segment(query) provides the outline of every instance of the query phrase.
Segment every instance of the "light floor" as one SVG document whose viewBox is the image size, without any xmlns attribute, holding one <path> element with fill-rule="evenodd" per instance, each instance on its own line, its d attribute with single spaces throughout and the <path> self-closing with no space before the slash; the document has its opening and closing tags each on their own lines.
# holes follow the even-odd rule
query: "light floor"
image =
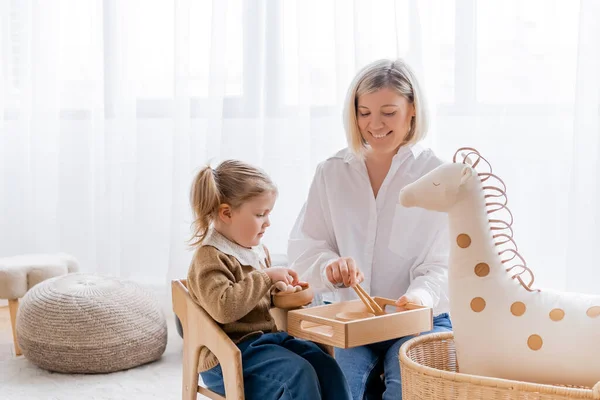
<svg viewBox="0 0 600 400">
<path fill-rule="evenodd" d="M 0 307 L 0 360 L 4 360 L 13 357 L 14 352 L 11 327 L 10 320 L 9 310 L 7 306 L 3 306 L 5 307 Z"/>
</svg>

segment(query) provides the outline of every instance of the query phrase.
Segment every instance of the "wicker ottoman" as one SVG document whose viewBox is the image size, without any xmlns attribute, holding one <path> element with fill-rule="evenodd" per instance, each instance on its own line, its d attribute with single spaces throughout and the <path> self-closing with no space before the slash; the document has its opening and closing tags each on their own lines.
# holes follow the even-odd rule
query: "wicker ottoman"
<svg viewBox="0 0 600 400">
<path fill-rule="evenodd" d="M 30 290 L 22 300 L 17 319 L 17 337 L 25 357 L 37 366 L 52 371 L 67 373 L 107 373 L 131 368 L 159 359 L 166 348 L 167 338 L 166 322 L 159 304 L 151 294 L 133 282 L 95 275 L 77 273 L 51 279 L 41 283 Z"/>
</svg>

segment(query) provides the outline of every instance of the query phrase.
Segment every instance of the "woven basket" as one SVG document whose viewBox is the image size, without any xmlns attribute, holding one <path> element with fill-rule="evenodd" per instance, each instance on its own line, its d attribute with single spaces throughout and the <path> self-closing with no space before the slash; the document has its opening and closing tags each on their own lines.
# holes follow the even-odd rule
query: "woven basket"
<svg viewBox="0 0 600 400">
<path fill-rule="evenodd" d="M 591 399 L 600 400 L 600 382 L 592 388 L 576 388 L 538 384 L 469 375 L 459 373 L 452 333 L 436 333 L 419 336 L 408 341 L 400 348 L 399 356 L 402 380 L 403 400 L 474 400 L 478 399 L 525 400 Z"/>
</svg>

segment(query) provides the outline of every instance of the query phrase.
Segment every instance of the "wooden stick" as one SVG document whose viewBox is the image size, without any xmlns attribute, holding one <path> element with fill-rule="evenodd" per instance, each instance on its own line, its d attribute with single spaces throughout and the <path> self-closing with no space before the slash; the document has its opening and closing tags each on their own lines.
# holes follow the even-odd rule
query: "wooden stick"
<svg viewBox="0 0 600 400">
<path fill-rule="evenodd" d="M 361 284 L 357 284 L 354 288 L 356 292 L 364 303 L 365 302 L 376 314 L 376 310 L 373 305 L 372 300 L 368 294 L 366 292 L 360 285 Z"/>
<path fill-rule="evenodd" d="M 397 306 L 396 301 L 390 300 L 385 300 L 380 298 L 380 303 L 382 303 L 384 307 L 385 306 L 392 306 L 397 308 L 402 308 L 406 310 L 410 310 L 426 308 L 425 306 L 420 305 L 413 303 L 407 303 L 401 306 Z"/>
<path fill-rule="evenodd" d="M 373 308 L 370 303 L 364 296 L 362 292 L 357 288 L 359 286 L 357 285 L 353 287 L 353 288 L 357 294 L 360 299 L 364 304 L 368 310 L 369 311 L 374 314 L 377 315 L 376 311 Z"/>
<path fill-rule="evenodd" d="M 424 306 L 409 302 L 399 307 L 402 307 L 408 310 L 420 309 L 425 308 Z"/>
<path fill-rule="evenodd" d="M 380 315 L 385 314 L 384 310 L 380 307 L 378 303 L 372 298 L 369 295 L 360 285 L 361 284 L 358 284 L 354 287 L 358 294 L 359 291 L 370 304 L 376 315 Z"/>
<path fill-rule="evenodd" d="M 370 296 L 360 285 L 357 285 L 359 289 L 362 293 L 368 300 L 371 304 L 373 308 L 376 312 L 377 313 L 375 314 L 380 313 L 377 315 L 386 314 L 376 301 L 372 298 Z"/>
</svg>

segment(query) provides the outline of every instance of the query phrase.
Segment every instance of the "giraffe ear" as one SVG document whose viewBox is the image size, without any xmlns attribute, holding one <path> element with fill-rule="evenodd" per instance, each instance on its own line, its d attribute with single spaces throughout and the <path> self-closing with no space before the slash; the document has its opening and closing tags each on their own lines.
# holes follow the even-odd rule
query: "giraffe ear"
<svg viewBox="0 0 600 400">
<path fill-rule="evenodd" d="M 462 186 L 468 182 L 471 178 L 475 176 L 476 172 L 473 168 L 467 165 L 465 165 L 462 170 L 461 175 L 460 186 Z"/>
</svg>

